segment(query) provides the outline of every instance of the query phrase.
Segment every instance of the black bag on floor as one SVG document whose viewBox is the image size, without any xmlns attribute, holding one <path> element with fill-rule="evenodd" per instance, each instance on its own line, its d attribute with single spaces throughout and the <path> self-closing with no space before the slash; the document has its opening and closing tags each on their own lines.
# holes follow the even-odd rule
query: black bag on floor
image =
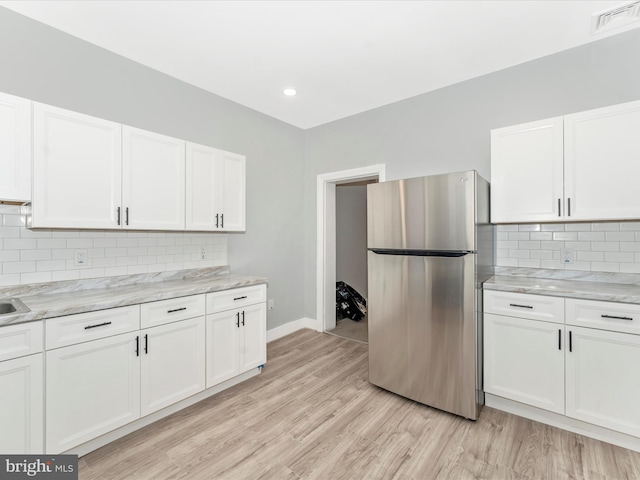
<svg viewBox="0 0 640 480">
<path fill-rule="evenodd" d="M 338 318 L 348 318 L 352 320 L 358 321 L 362 319 L 366 313 L 366 300 L 354 289 L 343 281 L 338 281 L 336 284 L 336 311 Z"/>
</svg>

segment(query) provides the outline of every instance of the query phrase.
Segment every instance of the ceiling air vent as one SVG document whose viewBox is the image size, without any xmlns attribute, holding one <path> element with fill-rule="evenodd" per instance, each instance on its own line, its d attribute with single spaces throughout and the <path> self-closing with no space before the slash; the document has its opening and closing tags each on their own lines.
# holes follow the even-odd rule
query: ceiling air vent
<svg viewBox="0 0 640 480">
<path fill-rule="evenodd" d="M 626 5 L 598 13 L 592 16 L 591 29 L 591 34 L 598 34 L 620 29 L 625 26 L 624 30 L 640 25 L 640 1 L 636 1 Z"/>
</svg>

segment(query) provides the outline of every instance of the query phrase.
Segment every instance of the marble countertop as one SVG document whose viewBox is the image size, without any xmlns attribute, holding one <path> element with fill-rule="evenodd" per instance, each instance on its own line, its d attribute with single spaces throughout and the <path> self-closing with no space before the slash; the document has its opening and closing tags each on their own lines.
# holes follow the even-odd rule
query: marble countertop
<svg viewBox="0 0 640 480">
<path fill-rule="evenodd" d="M 587 281 L 579 279 L 555 278 L 540 278 L 521 275 L 502 275 L 498 274 L 486 281 L 482 286 L 488 290 L 492 290 L 544 295 L 604 301 L 640 304 L 640 285 L 629 283 L 617 283 L 609 281 Z"/>
<path fill-rule="evenodd" d="M 209 270 L 193 275 L 176 275 L 150 279 L 133 276 L 124 280 L 120 277 L 120 281 L 104 279 L 93 284 L 67 282 L 67 288 L 43 287 L 25 291 L 19 295 L 6 295 L 12 293 L 20 293 L 10 291 L 0 292 L 0 298 L 11 297 L 18 298 L 32 311 L 6 315 L 0 315 L 0 326 L 4 326 L 62 316 L 137 304 L 178 297 L 208 293 L 246 286 L 267 283 L 267 279 L 230 273 L 226 270 Z"/>
</svg>

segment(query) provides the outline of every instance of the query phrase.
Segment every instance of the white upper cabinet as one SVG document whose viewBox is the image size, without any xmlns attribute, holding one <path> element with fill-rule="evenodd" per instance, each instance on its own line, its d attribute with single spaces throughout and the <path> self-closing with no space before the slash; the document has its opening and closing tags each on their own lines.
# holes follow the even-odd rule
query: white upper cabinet
<svg viewBox="0 0 640 480">
<path fill-rule="evenodd" d="M 186 230 L 221 231 L 245 231 L 245 157 L 240 155 L 197 144 L 187 143 L 186 218 Z"/>
<path fill-rule="evenodd" d="M 123 125 L 123 173 L 122 177 L 123 189 L 124 227 L 132 229 L 157 230 L 185 230 L 185 141 Z"/>
<path fill-rule="evenodd" d="M 6 94 L 0 92 L 0 143 L 0 201 L 16 201 L 27 202 L 31 200 L 31 101 L 26 99 Z"/>
<path fill-rule="evenodd" d="M 571 220 L 614 219 L 640 219 L 640 201 L 638 201 L 637 182 L 640 177 L 640 101 L 638 101 L 565 116 L 564 151 L 565 167 L 565 191 Z"/>
<path fill-rule="evenodd" d="M 70 228 L 96 228 L 103 229 L 120 228 L 117 223 L 118 211 L 121 199 L 121 125 L 116 123 L 39 103 L 34 103 L 34 159 L 32 213 L 31 227 Z"/>
<path fill-rule="evenodd" d="M 495 223 L 527 221 L 538 222 L 556 220 L 561 216 L 561 208 L 563 196 L 563 170 L 562 166 L 563 148 L 563 120 L 561 116 L 540 121 L 498 129 L 491 132 L 491 221 Z"/>
<path fill-rule="evenodd" d="M 637 101 L 495 130 L 491 131 L 491 181 L 492 191 L 491 222 L 496 223 L 616 220 L 640 218 L 640 204 L 635 193 L 635 184 L 640 172 L 640 102 Z"/>
</svg>

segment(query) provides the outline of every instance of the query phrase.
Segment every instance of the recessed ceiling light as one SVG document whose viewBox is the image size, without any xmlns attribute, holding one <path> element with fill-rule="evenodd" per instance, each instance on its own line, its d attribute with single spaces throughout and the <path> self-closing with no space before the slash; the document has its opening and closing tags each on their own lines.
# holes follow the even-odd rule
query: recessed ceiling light
<svg viewBox="0 0 640 480">
<path fill-rule="evenodd" d="M 295 89 L 291 88 L 287 88 L 283 90 L 283 94 L 287 96 L 293 96 L 297 93 Z"/>
</svg>

